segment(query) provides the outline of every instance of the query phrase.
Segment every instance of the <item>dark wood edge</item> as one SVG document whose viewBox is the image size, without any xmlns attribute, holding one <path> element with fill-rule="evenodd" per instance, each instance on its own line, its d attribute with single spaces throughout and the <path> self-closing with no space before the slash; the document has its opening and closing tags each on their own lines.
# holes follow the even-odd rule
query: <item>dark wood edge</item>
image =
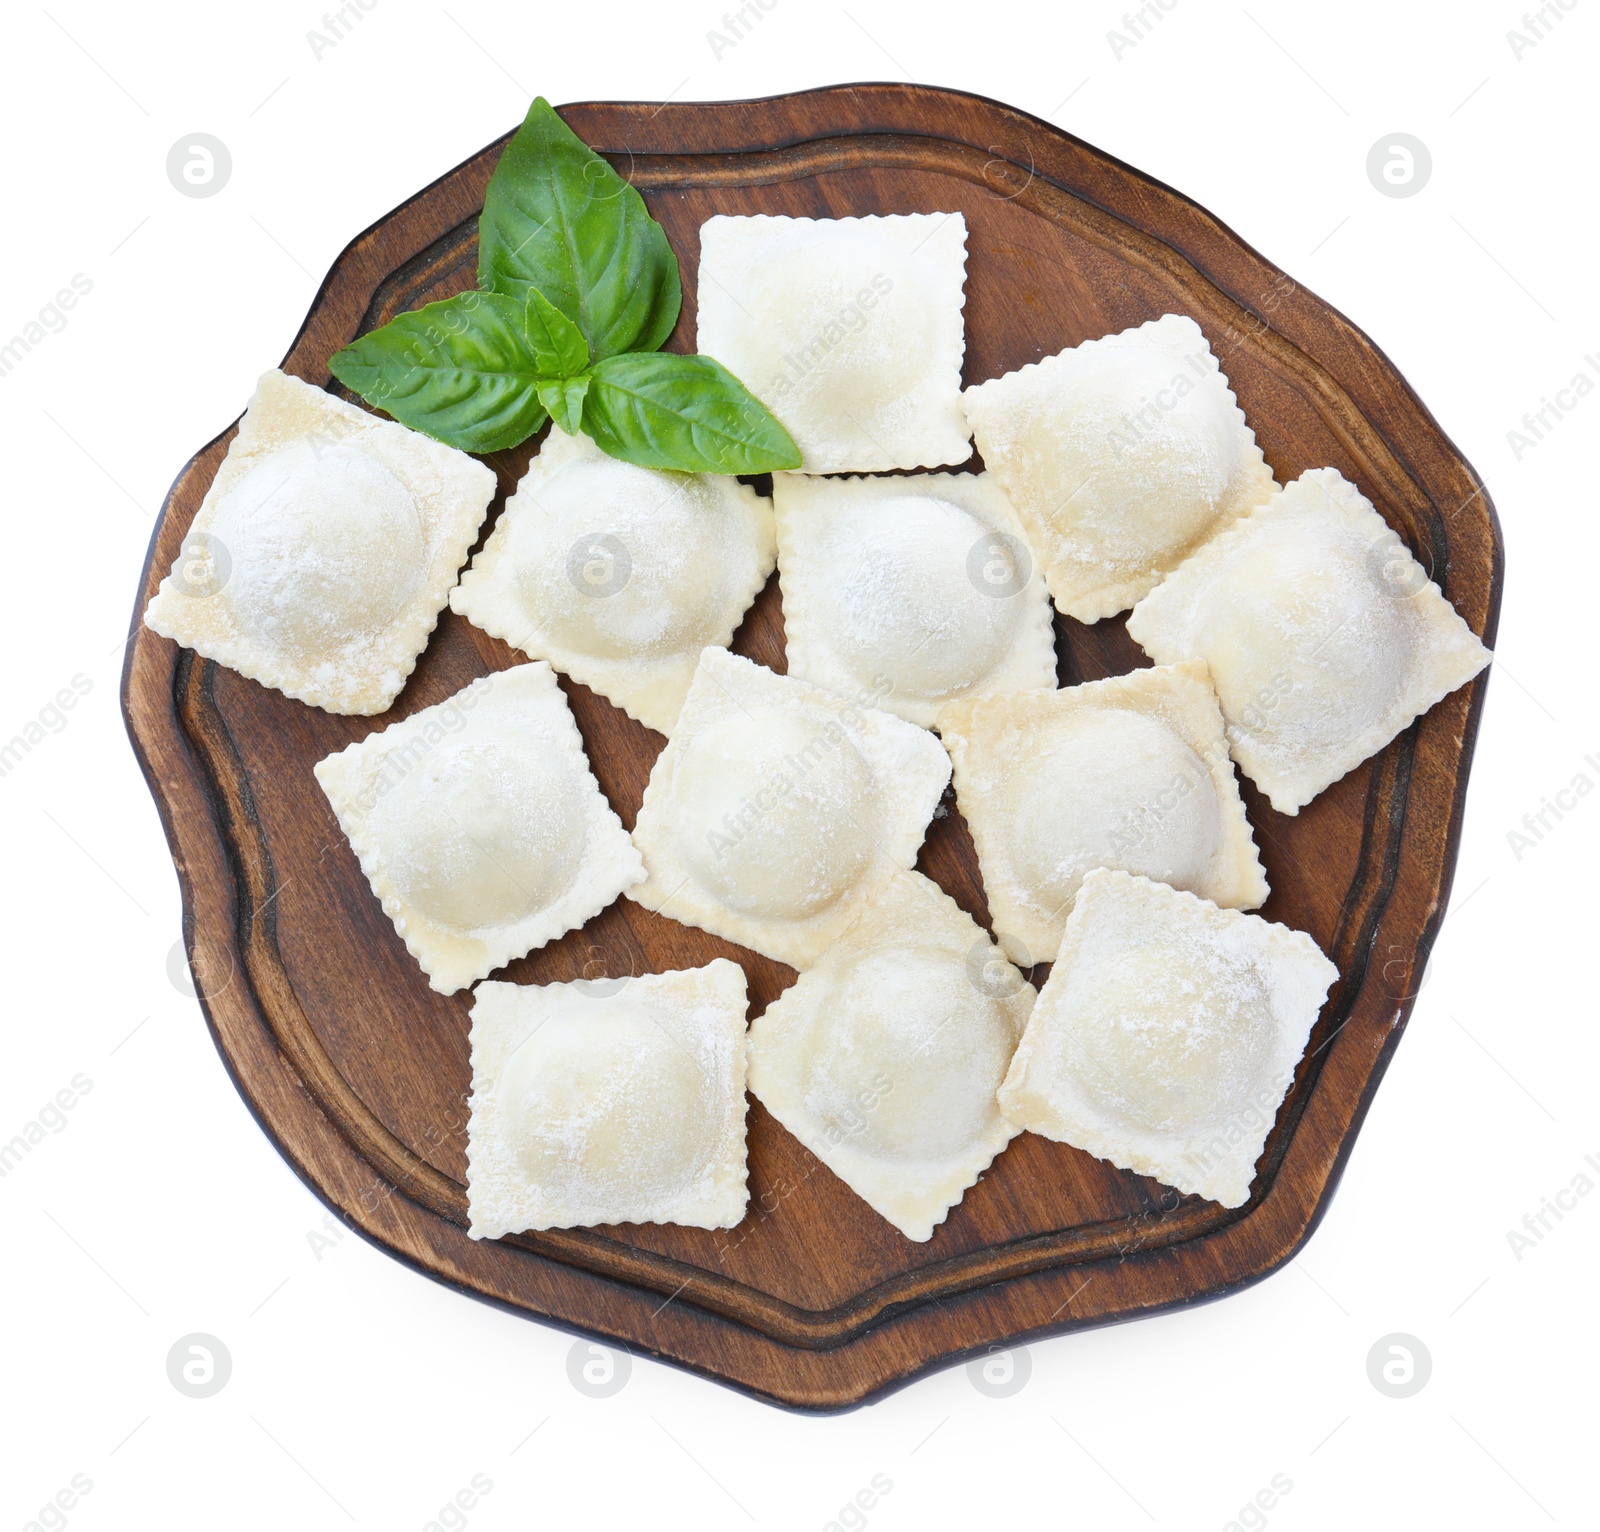
<svg viewBox="0 0 1600 1532">
<path fill-rule="evenodd" d="M 1410 1008 L 1410 997 L 1403 1001 L 1396 1014 L 1396 1020 L 1389 1028 L 1381 1050 L 1369 1067 L 1365 1086 L 1357 1103 L 1348 1128 L 1340 1138 L 1338 1152 L 1323 1179 L 1322 1193 L 1316 1199 L 1301 1222 L 1300 1232 L 1293 1242 L 1282 1249 L 1274 1260 L 1263 1264 L 1258 1264 L 1254 1270 L 1239 1270 L 1231 1280 L 1225 1279 L 1215 1286 L 1201 1292 L 1197 1292 L 1193 1298 L 1181 1300 L 1163 1307 L 1182 1306 L 1186 1303 L 1210 1296 L 1219 1296 L 1260 1278 L 1289 1258 L 1300 1245 L 1318 1220 L 1326 1206 L 1327 1200 L 1348 1155 L 1355 1131 L 1369 1104 L 1378 1079 L 1387 1063 Z M 194 939 L 194 923 L 195 913 L 192 907 L 192 890 L 185 874 L 186 866 L 179 836 L 174 825 L 164 793 L 160 789 L 159 777 L 151 755 L 146 752 L 145 742 L 141 737 L 135 710 L 130 703 L 133 673 L 145 651 L 161 644 L 141 628 L 134 643 L 130 644 L 124 669 L 123 688 L 124 709 L 136 753 L 157 799 L 165 829 L 172 844 L 185 894 L 185 934 L 192 947 Z M 1457 773 L 1452 800 L 1450 829 L 1446 858 L 1437 878 L 1437 899 L 1433 906 L 1433 913 L 1421 938 L 1420 954 L 1424 958 L 1437 932 L 1438 922 L 1442 918 L 1443 898 L 1447 890 L 1456 847 L 1459 840 L 1461 813 L 1464 796 L 1464 787 L 1466 768 L 1469 763 L 1472 741 L 1482 709 L 1484 682 L 1480 679 L 1473 689 L 1463 740 L 1463 751 Z M 1346 320 L 1341 316 L 1334 315 L 1346 328 L 1355 341 L 1366 349 L 1368 355 L 1377 357 L 1382 363 L 1391 386 L 1395 385 L 1410 402 L 1415 413 L 1423 417 L 1436 433 L 1436 440 L 1443 449 L 1445 455 L 1454 460 L 1454 466 L 1466 473 L 1473 483 L 1477 483 L 1475 478 L 1436 425 L 1380 351 Z M 393 214 L 380 221 L 357 238 L 335 264 L 319 291 L 317 303 L 321 303 L 331 295 L 346 265 L 358 248 L 378 240 L 391 238 L 394 232 L 394 225 L 397 215 L 414 206 L 425 193 L 411 199 Z M 348 1221 L 352 1221 L 366 1234 L 412 1264 L 420 1264 L 411 1252 L 395 1245 L 376 1228 L 368 1228 L 348 1209 L 331 1200 L 327 1192 L 306 1167 L 292 1160 L 297 1171 L 318 1194 L 335 1206 Z M 1494 513 L 1485 496 L 1483 509 L 1487 513 L 1495 555 L 1495 572 L 1490 595 L 1490 609 L 1485 614 L 1484 635 L 1491 640 L 1498 612 L 1500 584 L 1503 573 L 1503 557 L 1500 547 L 1497 523 L 1494 518 Z M 1009 119 L 1027 123 L 1042 128 L 1054 138 L 1066 140 L 1077 150 L 1091 155 L 1095 153 L 1078 141 L 1060 133 L 1056 130 L 1012 110 L 995 105 L 995 109 Z M 782 99 L 793 102 L 813 101 L 833 95 L 842 90 L 884 92 L 907 94 L 904 87 L 873 86 L 869 87 L 837 87 L 830 91 L 807 93 L 802 96 Z M 225 1042 L 223 1029 L 209 1002 L 203 999 L 203 1003 L 211 1029 L 238 1085 L 239 1078 Z M 469 167 L 477 167 L 486 178 L 489 165 L 501 141 L 468 160 L 440 180 L 446 180 Z M 1035 1334 L 1054 1333 L 1081 1323 L 1104 1322 L 1105 1316 L 1093 1316 L 1086 1314 L 1081 1317 L 1069 1314 L 1068 1318 L 1058 1323 L 1049 1325 L 1037 1330 L 1031 1329 L 1022 1333 Z M 572 118 L 587 118 L 592 114 L 604 120 L 611 112 L 627 110 L 597 104 L 563 109 L 564 114 Z M 471 1284 L 459 1282 L 427 1266 L 421 1266 L 429 1273 L 478 1296 L 490 1297 L 490 1301 L 506 1301 L 495 1299 L 492 1294 L 484 1294 Z M 615 140 L 608 138 L 605 133 L 591 130 L 587 124 L 581 125 L 575 122 L 581 133 L 603 149 L 608 149 Z M 179 478 L 179 484 L 199 464 L 200 460 L 219 447 L 229 433 L 225 433 L 194 459 Z M 142 609 L 146 595 L 152 583 L 150 563 L 147 559 L 145 583 L 135 613 L 136 622 Z M 249 1101 L 253 1111 L 272 1137 L 279 1142 L 280 1150 L 284 1147 L 255 1101 Z M 924 1361 L 921 1367 L 899 1374 L 904 1378 L 915 1376 L 916 1372 L 931 1366 L 942 1365 L 950 1359 L 934 1357 Z M 1228 240 L 1235 251 L 1244 248 L 1241 241 L 1230 235 L 1208 215 L 1204 215 L 1215 227 L 1219 234 Z M 860 1393 L 853 1393 L 846 1397 L 842 1397 L 820 1407 L 846 1407 L 860 1399 Z M 171 731 L 178 730 L 178 722 L 175 711 L 169 709 L 165 722 Z M 1164 188 L 1135 172 L 1127 171 L 1132 175 L 1152 188 L 1166 192 Z M 819 1406 L 814 1394 L 806 1400 L 785 1399 L 784 1402 L 809 1404 L 812 1408 Z M 1250 252 L 1264 271 L 1276 276 L 1276 269 Z M 303 326 L 290 353 L 290 360 L 296 360 L 293 354 L 306 334 Z M 809 141 L 805 133 L 797 133 L 785 142 L 796 143 Z M 1225 294 L 1229 290 L 1212 275 L 1207 273 L 1209 280 Z M 1195 205 L 1175 193 L 1165 193 L 1191 208 Z M 155 543 L 161 529 L 159 523 L 152 536 L 151 555 L 153 559 Z M 176 680 L 176 664 L 167 665 L 172 680 Z M 848 136 L 854 138 L 863 136 L 862 131 L 853 128 Z M 1314 305 L 1325 315 L 1333 312 L 1324 305 Z M 191 789 L 200 785 L 191 774 L 189 784 Z M 1030 155 L 1030 169 L 1037 173 L 1036 162 Z M 761 147 L 770 149 L 772 142 L 769 137 Z M 1283 316 L 1277 315 L 1274 320 L 1275 326 L 1281 324 Z M 675 108 L 667 107 L 661 115 L 675 112 Z M 178 743 L 169 732 L 167 743 Z M 729 104 L 728 109 L 746 105 L 742 103 Z M 1237 1218 L 1229 1221 L 1228 1226 L 1232 1227 L 1239 1222 Z M 1091 205 L 1101 206 L 1092 198 L 1088 198 Z M 1183 252 L 1177 252 L 1189 260 L 1190 254 Z M 985 145 L 985 152 L 994 153 L 993 149 Z M 1150 1253 L 1147 1248 L 1140 1253 L 1146 1255 Z M 877 1328 L 890 1321 L 882 1320 Z M 895 123 L 893 128 L 899 128 L 903 124 Z M 914 93 L 920 95 L 929 93 L 921 91 Z M 693 108 L 697 111 L 705 111 L 705 108 Z M 1138 1260 L 1141 1256 L 1133 1256 L 1129 1258 Z M 975 101 L 982 98 L 966 97 Z M 1218 1235 L 1226 1230 L 1217 1230 Z M 940 136 L 923 134 L 919 136 Z M 298 368 L 303 374 L 305 369 Z M 1119 214 L 1126 221 L 1125 215 Z M 165 646 L 170 649 L 174 646 Z M 1083 1269 L 1080 1265 L 1077 1270 Z"/>
</svg>

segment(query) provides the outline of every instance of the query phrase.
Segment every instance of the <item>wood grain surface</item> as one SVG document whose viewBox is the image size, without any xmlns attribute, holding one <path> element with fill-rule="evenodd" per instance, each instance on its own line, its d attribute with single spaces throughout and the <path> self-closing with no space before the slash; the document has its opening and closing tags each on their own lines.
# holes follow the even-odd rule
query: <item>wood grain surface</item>
<svg viewBox="0 0 1600 1532">
<path fill-rule="evenodd" d="M 1263 1277 L 1293 1255 L 1320 1216 L 1411 1006 L 1449 887 L 1486 672 L 1292 819 L 1276 814 L 1246 781 L 1245 800 L 1274 892 L 1262 915 L 1311 933 L 1341 969 L 1244 1208 L 1224 1210 L 1030 1134 L 1019 1137 L 925 1245 L 905 1240 L 751 1102 L 749 1216 L 732 1232 L 645 1225 L 538 1233 L 479 1244 L 466 1238 L 464 1175 L 470 993 L 433 994 L 373 897 L 310 774 L 316 760 L 521 658 L 447 610 L 395 708 L 379 719 L 343 718 L 306 707 L 140 629 L 129 649 L 122 694 L 129 731 L 161 814 L 183 889 L 186 938 L 208 1025 L 243 1097 L 288 1161 L 327 1205 L 383 1249 L 462 1291 L 680 1365 L 789 1407 L 847 1408 L 929 1369 L 1015 1341 L 1207 1300 Z M 1481 483 L 1382 353 L 1360 332 L 1187 199 L 1043 122 L 982 98 L 931 88 L 873 83 L 737 104 L 576 104 L 561 115 L 639 188 L 670 237 L 685 274 L 685 309 L 668 347 L 693 351 L 699 224 L 713 213 L 855 214 L 962 211 L 968 224 L 966 381 L 972 383 L 1167 312 L 1191 313 L 1206 331 L 1280 481 L 1330 463 L 1362 488 L 1485 642 L 1492 644 L 1504 567 L 1498 525 Z M 502 139 L 358 236 L 334 265 L 282 367 L 325 388 L 331 352 L 397 313 L 475 285 L 477 213 Z M 794 977 L 785 966 L 620 901 L 590 924 L 497 975 L 533 984 L 688 967 L 722 954 L 744 964 L 756 1016 Z M 661 740 L 595 694 L 562 678 L 602 787 L 630 828 Z M 231 427 L 182 470 L 156 527 L 135 613 L 167 571 L 234 433 Z M 1058 674 L 1066 685 L 1147 664 L 1118 619 L 1088 627 L 1057 619 Z M 950 801 L 931 828 L 918 866 L 988 924 L 970 837 Z M 774 579 L 737 633 L 737 652 L 784 669 L 781 596 Z M 496 513 L 538 443 L 488 458 L 501 480 Z"/>
</svg>

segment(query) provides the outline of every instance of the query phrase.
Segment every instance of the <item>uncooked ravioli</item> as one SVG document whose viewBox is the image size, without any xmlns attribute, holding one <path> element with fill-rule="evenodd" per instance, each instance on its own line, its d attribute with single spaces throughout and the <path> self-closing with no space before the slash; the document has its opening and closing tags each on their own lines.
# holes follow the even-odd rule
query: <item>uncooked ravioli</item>
<svg viewBox="0 0 1600 1532">
<path fill-rule="evenodd" d="M 549 664 L 537 661 L 481 678 L 450 698 L 325 758 L 314 772 L 385 912 L 437 991 L 450 993 L 588 921 L 644 875 L 639 856 L 590 771 L 580 735 Z"/>
<path fill-rule="evenodd" d="M 702 648 L 726 643 L 774 567 L 771 504 L 732 476 L 671 473 L 638 467 L 607 456 L 586 437 L 568 436 L 554 425 L 478 556 L 451 595 L 451 608 L 485 630 L 591 687 L 651 728 L 670 733 Z"/>
<path fill-rule="evenodd" d="M 751 1026 L 750 1089 L 779 1121 L 872 1207 L 912 1240 L 925 1240 L 1018 1130 L 999 1113 L 995 1099 L 1036 996 L 1030 984 L 996 952 L 987 936 L 934 884 L 917 873 L 900 873 L 865 905 L 856 922 Z"/>
<path fill-rule="evenodd" d="M 382 713 L 398 694 L 430 634 L 487 510 L 496 483 L 492 471 L 467 455 L 355 407 L 276 370 L 263 375 L 170 573 L 145 611 L 149 628 L 285 694 L 335 713 Z"/>
<path fill-rule="evenodd" d="M 845 693 L 873 695 L 877 706 L 928 728 L 940 707 L 953 699 L 1054 686 L 1055 656 L 1048 596 L 1005 495 L 989 474 L 836 479 L 782 473 L 773 479 L 789 673 Z"/>
<path fill-rule="evenodd" d="M 912 863 L 949 776 L 949 759 L 930 733 L 865 703 L 771 671 L 717 648 L 706 649 L 671 738 L 652 770 L 633 834 L 649 877 L 627 895 L 643 905 L 800 968 L 812 961 L 847 927 L 865 900 Z"/>
<path fill-rule="evenodd" d="M 1015 960 L 1028 966 L 1053 959 L 1082 879 L 1093 867 L 1119 867 L 1201 895 L 1228 907 L 1255 908 L 1269 893 L 1227 750 L 1222 716 L 1204 663 L 1187 662 L 1060 689 L 954 704 L 939 713 L 941 736 L 952 757 L 958 805 L 971 830 L 997 936 Z"/>
<path fill-rule="evenodd" d="M 472 1011 L 468 1175 L 469 1233 L 480 1240 L 523 1230 L 636 1222 L 667 1222 L 724 1229 L 738 1224 L 747 1205 L 745 1133 L 746 985 L 739 965 L 719 958 L 702 968 L 633 977 L 620 990 L 601 980 L 530 987 L 489 981 L 476 989 Z"/>
<path fill-rule="evenodd" d="M 1307 472 L 1177 570 L 1138 605 L 1128 620 L 1128 631 L 1159 664 L 1200 657 L 1210 664 L 1235 759 L 1280 813 L 1293 814 L 1487 665 L 1492 657 L 1357 487 L 1330 468 Z"/>
<path fill-rule="evenodd" d="M 1004 487 L 1028 531 L 1057 608 L 1080 621 L 1094 622 L 1130 607 L 1199 546 L 1277 490 L 1274 479 L 1202 331 L 1192 318 L 1170 315 L 1081 345 L 966 390 L 962 401 L 985 464 Z"/>
<path fill-rule="evenodd" d="M 960 408 L 960 377 L 965 345 L 963 320 L 966 224 L 960 212 L 827 219 L 717 215 L 700 226 L 697 349 L 720 360 L 776 415 L 799 447 L 807 474 L 926 467 L 963 462 L 970 454 L 970 433 Z"/>
<path fill-rule="evenodd" d="M 1013 1123 L 1232 1208 L 1247 1201 L 1257 1160 L 1337 970 L 1309 936 L 1128 873 L 1101 868 L 1085 876 L 1058 955 L 998 1096 L 1001 1109 Z"/>
</svg>

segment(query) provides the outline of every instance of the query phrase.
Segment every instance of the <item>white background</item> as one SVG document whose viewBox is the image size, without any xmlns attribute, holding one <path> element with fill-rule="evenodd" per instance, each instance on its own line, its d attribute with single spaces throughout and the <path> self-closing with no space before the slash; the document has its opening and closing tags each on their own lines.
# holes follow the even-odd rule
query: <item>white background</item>
<svg viewBox="0 0 1600 1532">
<path fill-rule="evenodd" d="M 568 6 L 379 0 L 348 38 L 314 58 L 315 6 L 53 2 L 5 13 L 0 338 L 10 336 L 78 272 L 93 291 L 0 385 L 6 590 L 0 737 L 10 737 L 79 673 L 93 684 L 83 703 L 0 783 L 10 981 L 0 1078 L 0 1141 L 81 1073 L 93 1088 L 1 1185 L 0 1529 L 24 1527 L 78 1473 L 93 1484 L 65 1519 L 72 1528 L 423 1528 L 478 1473 L 494 1486 L 457 1524 L 822 1528 L 878 1473 L 893 1483 L 865 1520 L 881 1531 L 977 1523 L 1222 1529 L 1278 1474 L 1293 1488 L 1246 1523 L 1277 1528 L 1593 1525 L 1594 1262 L 1600 1253 L 1600 1194 L 1584 1198 L 1519 1259 L 1506 1236 L 1597 1157 L 1593 871 L 1600 848 L 1599 794 L 1518 858 L 1507 833 L 1596 758 L 1594 396 L 1518 461 L 1506 434 L 1600 353 L 1595 267 L 1593 67 L 1600 5 L 1574 0 L 1550 37 L 1514 54 L 1521 4 L 1180 0 L 1120 59 L 1107 41 L 1121 5 L 908 4 L 781 1 L 717 59 L 718 0 Z M 120 648 L 155 512 L 182 462 L 238 413 L 258 373 L 280 360 L 331 260 L 356 232 L 518 121 L 529 100 L 742 98 L 842 81 L 906 78 L 981 92 L 1044 116 L 1191 195 L 1379 341 L 1486 479 L 1506 529 L 1508 575 L 1500 644 L 1472 781 L 1454 900 L 1426 987 L 1327 1217 L 1300 1259 L 1254 1290 L 1198 1310 L 1034 1345 L 1028 1386 L 995 1401 L 955 1368 L 846 1417 L 798 1418 L 646 1360 L 612 1399 L 585 1398 L 567 1380 L 569 1337 L 447 1292 L 350 1236 L 315 1250 L 324 1212 L 269 1146 L 230 1085 L 193 1003 L 167 977 L 180 920 L 177 881 L 118 711 Z M 179 197 L 163 170 L 170 145 L 199 130 L 228 144 L 234 175 L 214 199 Z M 1364 173 L 1369 147 L 1400 130 L 1430 146 L 1434 175 L 1417 197 L 1381 197 Z M 197 1401 L 168 1384 L 167 1350 L 195 1330 L 221 1337 L 234 1359 L 228 1387 Z M 1415 1397 L 1391 1400 L 1367 1381 L 1368 1349 L 1396 1330 L 1424 1341 L 1434 1373 Z"/>
</svg>

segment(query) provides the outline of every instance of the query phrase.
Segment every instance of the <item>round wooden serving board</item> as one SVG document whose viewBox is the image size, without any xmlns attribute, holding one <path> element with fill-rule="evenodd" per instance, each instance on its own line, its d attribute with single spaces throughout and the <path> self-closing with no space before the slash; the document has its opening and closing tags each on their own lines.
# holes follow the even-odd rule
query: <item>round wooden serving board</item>
<svg viewBox="0 0 1600 1532">
<path fill-rule="evenodd" d="M 1226 1211 L 1028 1133 L 1017 1139 L 925 1244 L 906 1241 L 751 1102 L 749 1216 L 732 1232 L 642 1225 L 539 1233 L 481 1243 L 465 1236 L 465 1144 L 470 992 L 436 995 L 378 907 L 311 774 L 315 761 L 522 658 L 447 610 L 394 710 L 377 720 L 332 716 L 257 685 L 140 628 L 129 650 L 122 695 L 130 734 L 162 816 L 183 889 L 186 941 L 214 1038 L 246 1102 L 297 1173 L 345 1220 L 390 1253 L 461 1291 L 695 1370 L 777 1403 L 808 1409 L 848 1408 L 930 1369 L 1004 1344 L 1209 1299 L 1261 1278 L 1293 1255 L 1317 1221 L 1408 1014 L 1447 895 L 1487 673 L 1446 699 L 1381 753 L 1288 819 L 1244 782 L 1245 799 L 1273 889 L 1264 917 L 1310 932 L 1341 970 L 1265 1152 L 1250 1204 Z M 828 216 L 961 210 L 968 225 L 966 383 L 989 379 L 1076 343 L 1177 311 L 1203 326 L 1280 481 L 1331 464 L 1362 488 L 1485 642 L 1492 644 L 1504 569 L 1498 525 L 1481 483 L 1387 359 L 1364 335 L 1191 202 L 1044 122 L 988 100 L 939 89 L 874 83 L 738 104 L 576 104 L 561 115 L 639 188 L 670 237 L 685 274 L 685 310 L 668 347 L 693 351 L 699 225 L 714 213 Z M 326 388 L 330 353 L 396 314 L 475 285 L 477 216 L 501 140 L 359 235 L 335 263 L 282 367 Z M 685 968 L 729 955 L 746 968 L 755 1016 L 794 978 L 786 967 L 625 902 L 500 975 L 527 984 Z M 562 678 L 601 786 L 630 828 L 662 740 L 587 689 Z M 186 465 L 162 510 L 137 598 L 137 617 L 172 561 L 234 433 L 231 427 Z M 1118 619 L 1087 627 L 1057 621 L 1062 684 L 1120 674 L 1146 662 Z M 967 830 L 948 799 L 917 864 L 986 925 L 984 898 Z M 736 635 L 737 651 L 783 670 L 782 603 L 775 578 Z M 532 456 L 534 442 L 494 458 L 502 504 Z"/>
</svg>

